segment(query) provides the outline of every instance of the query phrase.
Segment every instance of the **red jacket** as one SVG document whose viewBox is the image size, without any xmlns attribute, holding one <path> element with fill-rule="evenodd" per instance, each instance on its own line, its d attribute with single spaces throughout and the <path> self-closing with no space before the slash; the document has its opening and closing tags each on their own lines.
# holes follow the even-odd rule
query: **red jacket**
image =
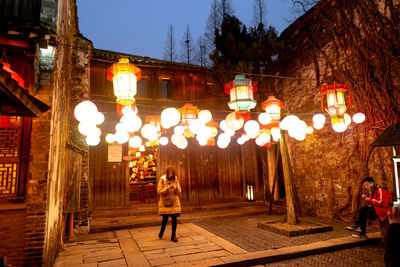
<svg viewBox="0 0 400 267">
<path fill-rule="evenodd" d="M 376 213 L 380 219 L 382 221 L 383 221 L 388 217 L 387 212 L 390 211 L 389 203 L 392 201 L 392 197 L 390 193 L 386 190 L 377 185 L 374 191 L 373 192 L 373 196 L 369 195 L 370 200 L 369 202 L 373 204 Z"/>
</svg>

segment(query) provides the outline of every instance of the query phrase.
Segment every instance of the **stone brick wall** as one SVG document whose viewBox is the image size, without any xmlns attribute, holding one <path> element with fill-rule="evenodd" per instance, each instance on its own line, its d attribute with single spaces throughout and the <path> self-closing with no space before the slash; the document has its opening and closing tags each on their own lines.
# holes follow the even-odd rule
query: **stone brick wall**
<svg viewBox="0 0 400 267">
<path fill-rule="evenodd" d="M 337 133 L 331 128 L 329 115 L 324 111 L 327 121 L 323 129 L 315 131 L 312 135 L 308 135 L 304 141 L 298 141 L 288 136 L 288 146 L 294 174 L 294 178 L 301 208 L 303 214 L 333 219 L 333 218 L 351 220 L 352 214 L 356 207 L 360 181 L 367 175 L 374 177 L 377 182 L 393 192 L 393 170 L 391 148 L 377 148 L 373 151 L 367 169 L 365 166 L 369 151 L 370 145 L 377 137 L 377 131 L 367 123 L 359 125 L 351 124 L 345 132 Z M 285 33 L 284 40 L 289 46 L 289 56 L 280 64 L 279 75 L 295 77 L 299 79 L 277 79 L 270 82 L 276 94 L 284 103 L 283 113 L 297 115 L 309 125 L 312 125 L 312 116 L 317 113 L 321 113 L 320 100 L 320 90 L 323 84 L 332 80 L 333 75 L 332 66 L 326 60 L 326 55 L 330 55 L 333 48 L 329 42 L 325 43 L 321 50 L 316 50 L 307 34 L 307 31 L 301 28 L 301 21 L 296 21 L 294 27 Z M 360 108 L 354 105 L 349 111 L 350 115 L 356 113 Z M 339 65 L 346 61 L 351 63 L 351 57 L 338 59 Z M 312 25 L 311 18 L 302 18 L 303 22 Z M 350 83 L 347 81 L 335 81 L 339 83 Z M 320 40 L 322 44 L 325 40 Z"/>
<path fill-rule="evenodd" d="M 21 209 L 7 210 L 0 210 L 0 231 L 1 235 L 0 248 L 0 255 L 7 255 L 7 262 L 13 266 L 23 266 L 24 263 L 22 255 L 24 254 L 24 238 L 25 234 L 26 212 L 24 204 Z"/>
</svg>

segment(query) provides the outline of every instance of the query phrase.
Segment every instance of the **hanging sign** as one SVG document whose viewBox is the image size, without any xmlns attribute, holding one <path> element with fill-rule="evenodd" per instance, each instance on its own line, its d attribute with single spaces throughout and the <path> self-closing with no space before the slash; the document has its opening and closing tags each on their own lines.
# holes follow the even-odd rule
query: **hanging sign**
<svg viewBox="0 0 400 267">
<path fill-rule="evenodd" d="M 108 146 L 108 162 L 121 162 L 122 160 L 122 145 L 110 144 Z"/>
</svg>

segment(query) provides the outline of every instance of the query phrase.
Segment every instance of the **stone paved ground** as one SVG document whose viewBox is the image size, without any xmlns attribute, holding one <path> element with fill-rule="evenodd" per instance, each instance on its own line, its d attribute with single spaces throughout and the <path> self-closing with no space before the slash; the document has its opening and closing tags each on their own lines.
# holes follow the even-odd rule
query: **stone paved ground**
<svg viewBox="0 0 400 267">
<path fill-rule="evenodd" d="M 323 223 L 333 225 L 333 231 L 293 237 L 289 237 L 257 228 L 257 223 L 260 221 L 275 221 L 283 217 L 276 215 L 271 216 L 267 215 L 257 215 L 255 216 L 249 216 L 230 218 L 212 218 L 196 221 L 195 223 L 208 231 L 213 233 L 233 243 L 248 251 L 255 251 L 307 244 L 314 242 L 322 241 L 334 238 L 349 236 L 351 233 L 343 228 L 349 224 L 342 222 L 329 222 L 314 218 L 307 218 L 308 220 L 319 223 Z M 374 232 L 379 230 L 374 224 L 367 229 Z"/>
<path fill-rule="evenodd" d="M 255 216 L 225 217 L 202 219 L 197 219 L 191 223 L 179 223 L 177 231 L 178 243 L 170 242 L 171 225 L 167 227 L 163 240 L 158 239 L 159 226 L 145 227 L 93 234 L 82 237 L 79 241 L 67 244 L 68 251 L 60 252 L 55 264 L 56 267 L 63 266 L 89 267 L 134 266 L 208 266 L 262 258 L 279 255 L 287 257 L 300 252 L 312 251 L 316 249 L 334 247 L 338 244 L 354 244 L 354 240 L 344 228 L 346 224 L 338 222 L 332 223 L 335 231 L 294 237 L 288 237 L 266 231 L 256 227 L 259 221 L 277 221 L 280 216 L 256 215 Z M 382 266 L 383 260 L 383 249 L 378 246 L 370 246 L 368 247 L 360 247 L 275 263 L 275 266 L 361 266 Z M 374 238 L 378 238 L 377 234 L 370 234 Z M 308 218 L 316 222 L 322 222 L 312 218 Z"/>
<path fill-rule="evenodd" d="M 269 264 L 264 266 L 273 267 L 279 267 L 310 266 L 319 266 L 332 267 L 347 266 L 370 267 L 385 267 L 383 256 L 384 254 L 384 250 L 381 244 L 374 245 L 364 246 L 348 249 L 340 250 L 332 252 L 320 254 L 288 260 Z"/>
</svg>

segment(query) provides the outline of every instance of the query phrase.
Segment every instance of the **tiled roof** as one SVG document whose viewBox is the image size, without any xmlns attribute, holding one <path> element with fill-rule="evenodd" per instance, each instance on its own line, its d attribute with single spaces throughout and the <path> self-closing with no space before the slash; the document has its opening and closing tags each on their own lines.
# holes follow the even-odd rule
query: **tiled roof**
<svg viewBox="0 0 400 267">
<path fill-rule="evenodd" d="M 124 57 L 128 58 L 132 64 L 141 65 L 147 65 L 162 66 L 175 67 L 193 69 L 201 70 L 205 71 L 209 68 L 196 65 L 188 64 L 184 63 L 172 62 L 153 58 L 134 55 L 106 50 L 98 49 L 93 49 L 93 59 L 97 59 L 104 60 L 112 62 L 118 62 L 119 58 Z"/>
<path fill-rule="evenodd" d="M 371 145 L 373 147 L 396 146 L 400 145 L 400 124 L 394 124 L 387 128 Z"/>
</svg>

